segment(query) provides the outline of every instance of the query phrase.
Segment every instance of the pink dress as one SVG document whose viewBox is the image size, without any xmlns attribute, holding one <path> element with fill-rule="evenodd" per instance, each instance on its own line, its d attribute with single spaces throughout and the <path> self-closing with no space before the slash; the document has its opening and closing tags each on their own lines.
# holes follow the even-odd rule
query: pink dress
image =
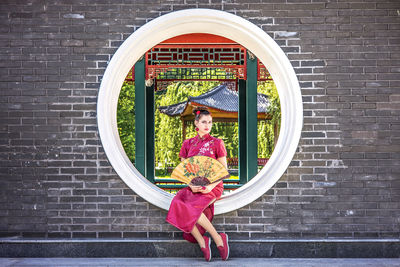
<svg viewBox="0 0 400 267">
<path fill-rule="evenodd" d="M 190 233 L 195 225 L 203 236 L 206 230 L 196 223 L 202 213 L 204 213 L 211 222 L 214 215 L 214 202 L 221 197 L 223 190 L 223 182 L 221 181 L 211 192 L 206 194 L 200 193 L 193 193 L 189 187 L 186 187 L 180 190 L 173 199 L 170 206 L 166 219 L 166 221 L 184 232 L 183 237 L 190 242 L 196 243 L 195 238 Z M 217 159 L 227 155 L 223 140 L 211 136 L 208 134 L 201 138 L 199 135 L 184 141 L 179 155 L 182 158 L 187 158 L 198 155 L 208 156 Z"/>
</svg>

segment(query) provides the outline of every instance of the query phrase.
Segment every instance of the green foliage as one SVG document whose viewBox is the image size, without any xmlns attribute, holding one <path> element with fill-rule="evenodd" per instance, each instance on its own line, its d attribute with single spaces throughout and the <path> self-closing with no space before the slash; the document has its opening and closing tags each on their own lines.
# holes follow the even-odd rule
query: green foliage
<svg viewBox="0 0 400 267">
<path fill-rule="evenodd" d="M 170 105 L 185 101 L 190 96 L 197 96 L 206 92 L 218 85 L 220 82 L 202 81 L 192 81 L 188 82 L 177 82 L 169 85 L 167 89 L 155 93 L 155 166 L 159 168 L 164 168 L 168 166 L 176 166 L 179 162 L 179 153 L 182 143 L 182 123 L 179 117 L 170 117 L 159 112 L 157 107 Z M 124 83 L 119 98 L 117 112 L 117 117 L 118 129 L 121 141 L 126 153 L 131 161 L 134 162 L 135 154 L 135 116 L 134 112 L 135 92 L 135 88 L 133 84 Z M 281 113 L 279 98 L 275 84 L 272 82 L 260 82 L 258 86 L 258 92 L 269 95 L 270 101 L 270 113 L 273 119 L 266 121 L 260 121 L 258 124 L 258 158 L 269 158 L 273 152 L 274 144 L 274 124 L 277 123 L 279 130 Z M 228 153 L 228 158 L 234 157 L 238 157 L 238 148 L 239 144 L 238 127 L 238 123 L 214 123 L 211 134 L 216 137 L 223 139 Z M 186 138 L 194 137 L 197 133 L 193 124 L 187 126 Z"/>
<path fill-rule="evenodd" d="M 272 80 L 258 83 L 258 93 L 260 93 L 268 95 L 270 103 L 269 110 L 269 114 L 272 115 L 271 120 L 263 121 L 259 121 L 258 126 L 258 158 L 269 158 L 272 154 L 275 145 L 274 142 L 275 135 L 274 134 L 274 128 L 276 123 L 278 128 L 278 133 L 279 133 L 281 113 L 279 96 L 275 84 Z"/>
<path fill-rule="evenodd" d="M 117 120 L 118 130 L 121 142 L 125 151 L 131 162 L 134 162 L 135 156 L 135 93 L 135 88 L 134 84 L 130 83 L 124 83 L 121 89 L 118 101 L 117 112 Z"/>
<path fill-rule="evenodd" d="M 172 117 L 162 114 L 158 111 L 157 107 L 161 106 L 165 106 L 178 103 L 184 101 L 186 101 L 189 96 L 198 96 L 208 91 L 219 84 L 217 82 L 203 81 L 194 81 L 192 82 L 177 82 L 168 86 L 166 90 L 155 93 L 155 157 L 156 167 L 175 166 L 179 163 L 179 152 L 183 141 L 182 138 L 182 123 L 179 117 Z M 187 127 L 186 139 L 195 136 L 194 127 Z"/>
<path fill-rule="evenodd" d="M 227 157 L 230 158 L 234 157 L 238 157 L 238 146 L 239 142 L 238 135 L 238 124 L 236 123 L 230 123 L 216 122 L 218 123 L 213 123 L 212 132 L 211 130 L 211 135 L 221 139 L 224 141 L 225 147 L 227 151 Z"/>
</svg>

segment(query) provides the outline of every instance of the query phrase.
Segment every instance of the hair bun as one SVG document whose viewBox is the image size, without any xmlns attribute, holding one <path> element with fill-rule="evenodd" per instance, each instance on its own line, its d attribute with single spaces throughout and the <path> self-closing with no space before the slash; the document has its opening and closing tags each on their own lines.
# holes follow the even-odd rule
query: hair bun
<svg viewBox="0 0 400 267">
<path fill-rule="evenodd" d="M 197 113 L 201 112 L 200 113 L 206 112 L 205 113 L 209 114 L 209 111 L 207 107 L 200 106 L 198 107 L 193 108 L 192 114 L 193 113 L 195 116 L 200 114 Z"/>
</svg>

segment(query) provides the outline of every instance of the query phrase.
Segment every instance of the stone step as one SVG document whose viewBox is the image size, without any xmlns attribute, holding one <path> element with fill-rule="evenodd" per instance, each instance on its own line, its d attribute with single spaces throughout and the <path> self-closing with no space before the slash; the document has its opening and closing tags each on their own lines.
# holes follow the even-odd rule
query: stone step
<svg viewBox="0 0 400 267">
<path fill-rule="evenodd" d="M 202 253 L 196 244 L 192 244 L 182 240 L 128 239 L 31 239 L 9 238 L 0 238 L 0 257 L 106 257 L 201 257 Z M 270 240 L 230 240 L 230 256 L 238 258 L 310 258 L 400 258 L 400 239 L 272 239 Z M 212 248 L 213 255 L 219 255 L 213 243 Z"/>
</svg>

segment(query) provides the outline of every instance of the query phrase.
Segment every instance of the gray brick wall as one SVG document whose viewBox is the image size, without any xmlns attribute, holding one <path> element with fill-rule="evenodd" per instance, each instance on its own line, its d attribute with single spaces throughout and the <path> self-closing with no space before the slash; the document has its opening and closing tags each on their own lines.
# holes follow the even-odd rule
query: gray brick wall
<svg viewBox="0 0 400 267">
<path fill-rule="evenodd" d="M 132 32 L 151 19 L 175 10 L 204 7 L 228 11 L 250 20 L 271 35 L 286 53 L 293 65 L 300 81 L 304 104 L 304 126 L 299 146 L 291 165 L 276 185 L 257 201 L 239 210 L 214 218 L 217 228 L 228 232 L 236 239 L 260 239 L 272 237 L 399 237 L 400 199 L 400 137 L 400 51 L 399 17 L 400 1 L 306 1 L 195 0 L 169 1 L 139 1 L 119 0 L 69 1 L 21 0 L 0 4 L 0 117 L 0 236 L 89 238 L 164 237 L 179 237 L 180 233 L 164 222 L 166 213 L 141 199 L 115 174 L 107 160 L 99 140 L 96 123 L 96 99 L 99 86 L 108 61 L 119 46 Z"/>
</svg>

